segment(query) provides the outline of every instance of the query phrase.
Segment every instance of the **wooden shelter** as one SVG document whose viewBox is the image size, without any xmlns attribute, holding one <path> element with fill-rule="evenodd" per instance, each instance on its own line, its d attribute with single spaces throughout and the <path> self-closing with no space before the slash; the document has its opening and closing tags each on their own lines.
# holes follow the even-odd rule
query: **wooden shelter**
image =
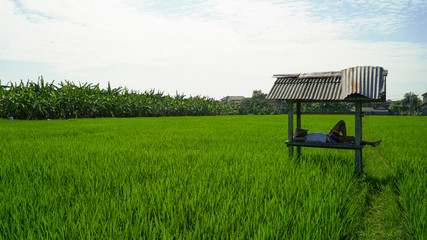
<svg viewBox="0 0 427 240">
<path fill-rule="evenodd" d="M 288 104 L 288 140 L 286 143 L 289 149 L 289 156 L 293 156 L 294 151 L 294 147 L 297 147 L 297 154 L 300 155 L 302 147 L 313 147 L 343 149 L 355 150 L 355 171 L 360 174 L 363 170 L 362 159 L 362 150 L 364 146 L 361 144 L 362 138 L 362 102 L 384 102 L 386 98 L 386 78 L 388 71 L 378 66 L 358 66 L 339 71 L 295 74 L 286 74 L 274 75 L 273 77 L 277 78 L 267 97 L 268 100 L 285 100 Z M 301 129 L 301 102 L 311 102 L 313 101 L 333 101 L 354 102 L 355 106 L 355 144 L 333 143 L 317 143 L 297 142 L 293 140 L 294 126 L 293 114 L 294 112 L 294 104 L 296 104 L 296 127 Z"/>
</svg>

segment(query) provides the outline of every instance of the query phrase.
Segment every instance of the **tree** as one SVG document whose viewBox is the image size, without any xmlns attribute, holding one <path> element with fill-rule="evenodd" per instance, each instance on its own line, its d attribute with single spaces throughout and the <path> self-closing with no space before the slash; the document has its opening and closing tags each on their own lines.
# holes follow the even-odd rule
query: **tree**
<svg viewBox="0 0 427 240">
<path fill-rule="evenodd" d="M 267 94 L 261 92 L 263 91 L 260 90 L 254 90 L 252 94 L 252 98 L 253 102 L 255 102 L 261 105 L 265 104 L 267 102 L 266 100 Z"/>
<path fill-rule="evenodd" d="M 241 114 L 253 114 L 257 115 L 272 114 L 279 114 L 280 112 L 276 107 L 268 103 L 266 98 L 267 94 L 264 93 L 260 90 L 254 90 L 251 98 L 245 98 L 241 101 L 238 109 L 238 113 Z"/>
<path fill-rule="evenodd" d="M 410 92 L 405 94 L 403 99 L 399 101 L 395 101 L 390 105 L 389 110 L 393 112 L 398 112 L 402 115 L 418 115 L 418 107 L 421 103 L 422 102 L 420 98 L 414 93 Z"/>
<path fill-rule="evenodd" d="M 417 105 L 421 104 L 421 99 L 414 93 L 410 92 L 405 94 L 403 100 L 402 98 L 402 103 L 405 104 L 410 104 L 414 106 L 419 106 Z"/>
<path fill-rule="evenodd" d="M 405 94 L 403 100 L 402 98 L 402 103 L 403 105 L 407 105 L 409 109 L 410 115 L 413 115 L 413 113 L 417 112 L 418 108 L 418 107 L 421 103 L 421 99 L 414 93 L 410 92 Z"/>
<path fill-rule="evenodd" d="M 302 106 L 303 107 L 303 111 L 308 112 L 349 112 L 351 109 L 353 105 L 352 103 L 342 102 L 329 102 L 326 101 L 322 102 L 304 102 Z"/>
<path fill-rule="evenodd" d="M 401 100 L 397 101 L 393 101 L 390 105 L 388 109 L 390 110 L 388 111 L 400 113 L 402 111 L 403 113 L 404 109 L 404 108 Z"/>
</svg>

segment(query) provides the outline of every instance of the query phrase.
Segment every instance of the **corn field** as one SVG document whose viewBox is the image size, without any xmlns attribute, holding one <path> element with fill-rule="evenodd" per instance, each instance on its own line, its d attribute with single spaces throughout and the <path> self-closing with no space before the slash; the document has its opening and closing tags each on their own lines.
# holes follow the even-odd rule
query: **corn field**
<svg viewBox="0 0 427 240">
<path fill-rule="evenodd" d="M 45 82 L 41 76 L 36 83 L 30 81 L 2 86 L 0 81 L 0 118 L 11 117 L 18 119 L 58 119 L 81 118 L 110 117 L 181 116 L 193 116 L 224 115 L 233 114 L 237 112 L 232 104 L 226 104 L 211 98 L 198 96 L 192 97 L 186 97 L 178 94 L 173 97 L 154 90 L 140 92 L 120 87 L 112 89 L 109 83 L 107 89 L 101 89 L 98 84 L 94 85 L 89 83 L 79 84 L 66 80 L 57 84 Z"/>
</svg>

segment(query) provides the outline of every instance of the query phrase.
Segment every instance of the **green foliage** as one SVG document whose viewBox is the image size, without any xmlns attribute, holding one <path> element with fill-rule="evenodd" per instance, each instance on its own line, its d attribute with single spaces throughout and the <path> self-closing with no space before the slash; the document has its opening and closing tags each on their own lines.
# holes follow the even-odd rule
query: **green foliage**
<svg viewBox="0 0 427 240">
<path fill-rule="evenodd" d="M 346 151 L 304 148 L 302 159 L 288 159 L 285 144 L 287 116 L 216 116 L 206 117 L 76 119 L 57 121 L 10 121 L 0 119 L 0 158 L 2 162 L 0 169 L 0 239 L 74 239 L 78 238 L 123 239 L 177 238 L 188 239 L 212 238 L 245 239 L 348 239 L 377 237 L 389 239 L 400 235 L 383 235 L 384 230 L 393 229 L 398 223 L 405 226 L 403 239 L 425 239 L 427 226 L 426 212 L 427 172 L 425 161 L 427 157 L 425 136 L 427 127 L 425 117 L 370 116 L 364 125 L 364 135 L 372 140 L 383 139 L 377 148 L 364 147 L 364 159 L 380 158 L 390 166 L 391 175 L 377 181 L 364 178 L 354 178 L 354 151 Z M 303 126 L 312 131 L 326 132 L 340 119 L 346 120 L 350 135 L 354 134 L 353 116 L 304 115 Z M 375 198 L 377 208 L 372 211 L 387 211 L 378 219 L 385 227 L 367 235 L 361 231 L 363 225 L 374 225 L 370 222 L 363 223 L 364 213 L 372 192 L 381 190 L 381 181 L 385 182 L 384 197 Z M 371 178 L 376 174 L 375 170 L 371 169 Z"/>
<path fill-rule="evenodd" d="M 404 221 L 410 239 L 424 239 L 427 235 L 427 201 L 426 197 L 427 187 L 427 164 L 426 166 L 427 152 L 423 150 L 427 148 L 427 142 L 424 140 L 426 135 L 427 123 L 426 118 L 422 116 L 415 117 L 403 116 L 387 117 L 383 116 L 379 116 L 375 118 L 369 117 L 369 129 L 373 139 L 382 139 L 383 143 L 376 148 L 394 171 L 393 177 L 389 179 L 395 187 L 397 196 L 395 200 L 403 209 Z"/>
<path fill-rule="evenodd" d="M 351 239 L 356 237 L 367 189 L 353 175 L 353 155 L 349 152 L 308 149 L 301 160 L 286 158 L 287 149 L 284 145 L 286 133 L 286 116 L 218 116 L 212 117 L 130 118 L 76 119 L 57 121 L 14 121 L 0 120 L 0 157 L 2 164 L 0 170 L 0 238 L 5 239 L 93 239 L 333 239 Z M 309 128 L 322 130 L 330 127 L 328 123 L 338 121 L 340 117 L 331 118 L 327 121 L 321 121 L 316 117 L 308 117 Z"/>
<path fill-rule="evenodd" d="M 414 93 L 410 92 L 405 94 L 403 100 L 402 98 L 402 103 L 405 105 L 409 105 L 411 107 L 415 107 L 421 104 L 421 99 Z"/>
<path fill-rule="evenodd" d="M 28 81 L 15 84 L 10 83 L 10 86 L 0 88 L 0 117 L 13 117 L 17 119 L 55 119 L 107 117 L 132 117 L 155 116 L 195 116 L 218 115 L 234 114 L 235 111 L 231 105 L 224 104 L 211 98 L 198 96 L 192 97 L 187 97 L 178 94 L 174 97 L 153 90 L 142 92 L 134 91 L 123 88 L 111 88 L 109 83 L 107 89 L 100 89 L 99 84 L 95 85 L 87 83 L 77 85 L 69 81 L 61 82 L 57 85 L 45 82 L 41 76 L 37 83 Z"/>
<path fill-rule="evenodd" d="M 422 102 L 420 98 L 414 93 L 410 92 L 405 94 L 403 99 L 398 101 L 393 101 L 390 106 L 389 109 L 390 111 L 398 113 L 401 115 L 407 115 L 411 116 L 416 115 L 421 115 L 418 111 L 418 107 Z"/>
<path fill-rule="evenodd" d="M 350 112 L 351 108 L 355 105 L 353 103 L 343 102 L 330 102 L 324 101 L 326 102 L 303 102 L 302 105 L 302 111 L 305 112 L 317 112 L 321 113 L 326 112 L 335 113 Z"/>
<path fill-rule="evenodd" d="M 269 103 L 268 102 L 266 98 L 267 94 L 261 92 L 263 91 L 259 90 L 254 90 L 251 98 L 244 98 L 239 104 L 238 102 L 235 106 L 236 111 L 237 109 L 238 114 L 244 115 L 246 114 L 263 115 L 280 114 L 280 113 L 279 109 L 275 106 Z"/>
<path fill-rule="evenodd" d="M 389 109 L 390 111 L 395 112 L 400 112 L 405 110 L 404 107 L 402 103 L 402 101 L 394 101 L 390 104 Z"/>
</svg>

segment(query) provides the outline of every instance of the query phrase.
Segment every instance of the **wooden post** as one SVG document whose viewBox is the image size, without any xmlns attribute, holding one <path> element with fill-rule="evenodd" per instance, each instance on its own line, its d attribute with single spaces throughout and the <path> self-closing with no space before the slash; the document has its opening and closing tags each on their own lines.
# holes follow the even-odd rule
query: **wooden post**
<svg viewBox="0 0 427 240">
<path fill-rule="evenodd" d="M 292 101 L 288 101 L 288 142 L 291 143 L 293 142 L 293 103 Z M 289 148 L 289 156 L 292 157 L 293 155 L 293 146 L 291 145 L 287 148 Z"/>
<path fill-rule="evenodd" d="M 355 102 L 355 146 L 358 147 L 355 151 L 355 170 L 356 174 L 360 175 L 363 171 L 362 154 L 361 142 L 362 140 L 362 116 L 361 105 L 362 105 L 360 101 Z"/>
<path fill-rule="evenodd" d="M 296 105 L 297 121 L 297 128 L 301 128 L 301 102 L 299 101 L 297 101 Z M 297 146 L 297 156 L 300 157 L 301 153 L 301 146 Z"/>
</svg>

